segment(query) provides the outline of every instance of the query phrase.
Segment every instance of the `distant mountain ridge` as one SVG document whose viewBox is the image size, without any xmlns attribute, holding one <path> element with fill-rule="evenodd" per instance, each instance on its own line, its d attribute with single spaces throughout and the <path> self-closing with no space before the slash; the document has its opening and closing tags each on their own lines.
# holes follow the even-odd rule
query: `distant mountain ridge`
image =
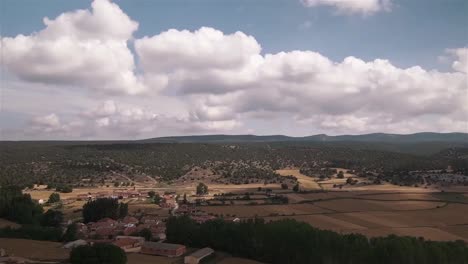
<svg viewBox="0 0 468 264">
<path fill-rule="evenodd" d="M 323 134 L 301 137 L 293 137 L 281 135 L 268 135 L 264 136 L 252 135 L 222 135 L 224 134 L 208 135 L 180 136 L 162 137 L 140 140 L 140 142 L 151 143 L 161 142 L 182 143 L 225 143 L 272 142 L 283 142 L 287 141 L 306 142 L 338 142 L 343 141 L 366 142 L 406 143 L 435 142 L 468 142 L 468 133 L 444 133 L 422 132 L 421 133 L 407 134 L 398 134 L 376 133 L 357 135 L 346 135 L 330 136 Z"/>
</svg>

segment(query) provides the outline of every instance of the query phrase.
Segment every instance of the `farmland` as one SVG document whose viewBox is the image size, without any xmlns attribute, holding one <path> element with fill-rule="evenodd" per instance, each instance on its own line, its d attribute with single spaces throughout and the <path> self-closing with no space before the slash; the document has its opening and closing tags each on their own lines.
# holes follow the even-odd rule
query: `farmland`
<svg viewBox="0 0 468 264">
<path fill-rule="evenodd" d="M 468 203 L 462 197 L 468 193 L 468 189 L 463 193 L 443 193 L 438 190 L 419 187 L 402 187 L 391 185 L 356 186 L 344 188 L 340 190 L 308 188 L 306 184 L 301 185 L 307 192 L 293 192 L 289 190 L 282 190 L 279 184 L 264 185 L 230 185 L 208 184 L 210 191 L 210 195 L 205 197 L 209 201 L 217 194 L 227 193 L 238 194 L 240 198 L 245 192 L 250 193 L 250 200 L 246 201 L 234 199 L 233 204 L 227 203 L 223 205 L 202 205 L 197 207 L 208 214 L 220 217 L 236 217 L 242 219 L 258 217 L 271 221 L 290 218 L 305 222 L 315 227 L 345 233 L 360 233 L 370 237 L 394 234 L 422 237 L 432 240 L 455 240 L 459 239 L 468 241 L 468 214 Z M 129 199 L 128 203 L 131 212 L 144 211 L 161 216 L 168 216 L 168 211 L 150 203 Z M 262 204 L 261 200 L 265 196 L 263 191 L 258 191 L 258 187 L 265 188 L 272 188 L 273 192 L 287 196 L 290 204 Z M 187 192 L 189 200 L 198 198 L 194 193 L 195 187 L 190 184 L 175 186 L 170 189 L 181 195 Z M 76 201 L 64 207 L 65 213 L 70 219 L 79 218 L 81 213 L 71 213 L 82 207 L 84 201 Z M 97 192 L 92 188 L 76 189 L 71 193 L 62 196 L 70 199 L 78 194 Z M 36 199 L 48 197 L 53 191 L 42 190 L 28 191 Z M 297 170 L 282 170 L 286 174 L 299 176 Z M 167 188 L 147 188 L 155 191 L 164 192 Z M 308 177 L 308 182 L 314 182 L 318 179 Z M 303 183 L 302 178 L 298 177 L 299 182 Z M 112 190 L 117 188 L 108 188 Z"/>
</svg>

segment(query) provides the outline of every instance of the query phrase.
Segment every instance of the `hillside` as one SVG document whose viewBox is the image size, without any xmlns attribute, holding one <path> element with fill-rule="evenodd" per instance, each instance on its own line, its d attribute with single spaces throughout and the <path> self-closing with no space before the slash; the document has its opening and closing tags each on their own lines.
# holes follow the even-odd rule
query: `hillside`
<svg viewBox="0 0 468 264">
<path fill-rule="evenodd" d="M 149 143 L 161 143 L 165 142 L 178 143 L 226 143 L 230 142 L 234 143 L 249 142 L 282 142 L 286 141 L 311 142 L 338 142 L 342 141 L 357 142 L 375 142 L 398 143 L 438 142 L 459 142 L 468 143 L 468 133 L 442 133 L 422 132 L 424 133 L 406 134 L 395 134 L 377 133 L 358 135 L 345 135 L 331 136 L 323 134 L 301 137 L 293 137 L 281 135 L 269 135 L 265 136 L 251 135 L 212 135 L 190 136 L 161 137 L 141 140 L 140 142 Z"/>
</svg>

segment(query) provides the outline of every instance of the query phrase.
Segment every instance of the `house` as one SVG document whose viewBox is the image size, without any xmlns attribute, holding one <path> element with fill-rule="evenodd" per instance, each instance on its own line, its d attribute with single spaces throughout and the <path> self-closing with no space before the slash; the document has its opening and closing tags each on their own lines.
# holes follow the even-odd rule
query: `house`
<svg viewBox="0 0 468 264">
<path fill-rule="evenodd" d="M 117 225 L 118 222 L 115 220 L 107 217 L 102 219 L 101 219 L 96 223 L 103 223 L 110 226 L 114 226 Z"/>
<path fill-rule="evenodd" d="M 139 252 L 145 240 L 143 237 L 127 236 L 117 236 L 115 241 L 112 243 L 125 251 L 126 252 Z"/>
<path fill-rule="evenodd" d="M 135 226 L 130 226 L 132 227 L 127 227 L 123 230 L 123 234 L 127 236 L 133 234 L 137 232 L 137 227 Z"/>
<path fill-rule="evenodd" d="M 77 233 L 79 237 L 83 236 L 87 236 L 86 235 L 88 231 L 88 226 L 84 225 L 86 224 L 81 223 L 77 223 L 76 225 L 77 229 Z"/>
<path fill-rule="evenodd" d="M 144 229 L 148 229 L 151 231 L 153 238 L 160 240 L 161 240 L 165 239 L 165 235 L 166 227 L 163 223 L 160 222 L 159 224 L 142 224 L 137 226 L 137 231 L 139 232 Z"/>
<path fill-rule="evenodd" d="M 216 217 L 211 215 L 200 215 L 196 216 L 191 216 L 191 218 L 195 221 L 200 224 L 205 223 L 207 221 L 216 219 Z"/>
<path fill-rule="evenodd" d="M 176 244 L 165 243 L 155 242 L 145 242 L 141 248 L 141 253 L 146 254 L 155 255 L 159 255 L 169 257 L 177 257 L 182 255 L 186 252 L 186 248 L 184 245 Z"/>
<path fill-rule="evenodd" d="M 141 222 L 144 224 L 158 224 L 160 221 L 158 217 L 147 215 L 149 216 L 145 216 L 141 218 Z"/>
<path fill-rule="evenodd" d="M 100 236 L 102 238 L 111 238 L 115 235 L 114 228 L 112 227 L 102 227 L 95 230 L 96 234 Z"/>
<path fill-rule="evenodd" d="M 160 207 L 163 208 L 168 208 L 170 209 L 175 208 L 177 203 L 175 199 L 164 199 L 163 202 L 160 203 Z"/>
<path fill-rule="evenodd" d="M 184 260 L 184 264 L 198 264 L 204 258 L 213 254 L 214 252 L 214 250 L 210 248 L 206 247 L 207 248 L 203 248 L 187 256 L 185 256 Z"/>
<path fill-rule="evenodd" d="M 122 222 L 126 224 L 131 224 L 135 225 L 139 223 L 139 220 L 137 218 L 130 216 L 126 216 L 122 219 L 121 223 Z"/>
</svg>

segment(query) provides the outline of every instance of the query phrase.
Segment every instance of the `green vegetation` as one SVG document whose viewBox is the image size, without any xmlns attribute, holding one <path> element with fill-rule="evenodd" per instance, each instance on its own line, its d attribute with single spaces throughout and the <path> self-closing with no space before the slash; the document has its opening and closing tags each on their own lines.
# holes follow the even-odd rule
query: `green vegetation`
<svg viewBox="0 0 468 264">
<path fill-rule="evenodd" d="M 62 241 L 67 242 L 74 241 L 78 239 L 78 229 L 77 224 L 73 223 L 72 222 L 67 228 L 64 234 L 63 233 Z"/>
<path fill-rule="evenodd" d="M 121 218 L 126 216 L 128 212 L 128 205 L 124 203 L 119 203 L 117 199 L 107 198 L 100 198 L 95 200 L 87 202 L 83 207 L 83 212 L 82 210 L 83 218 L 85 223 L 91 222 L 95 222 L 101 219 L 106 218 L 116 219 Z"/>
<path fill-rule="evenodd" d="M 339 171 L 337 175 L 337 178 L 342 179 L 344 178 L 344 174 L 343 171 Z"/>
<path fill-rule="evenodd" d="M 49 197 L 48 201 L 46 202 L 51 203 L 56 203 L 60 201 L 61 200 L 60 198 L 60 194 L 53 192 L 55 193 L 52 193 Z"/>
<path fill-rule="evenodd" d="M 461 143 L 453 144 L 445 142 L 429 142 L 422 144 L 403 143 L 353 142 L 277 142 L 218 144 L 189 143 L 185 144 L 158 143 L 66 142 L 0 142 L 0 185 L 32 186 L 32 184 L 46 184 L 60 192 L 69 192 L 73 187 L 86 186 L 101 186 L 111 172 L 122 173 L 132 179 L 140 175 L 158 176 L 167 182 L 183 176 L 195 166 L 210 168 L 221 175 L 226 182 L 236 183 L 255 182 L 276 182 L 280 180 L 273 170 L 290 166 L 302 168 L 325 167 L 340 167 L 359 170 L 363 168 L 383 173 L 388 172 L 424 169 L 445 169 L 450 164 L 455 172 L 468 173 L 467 147 Z"/>
<path fill-rule="evenodd" d="M 22 194 L 21 189 L 15 186 L 7 186 L 5 187 L 0 187 L 0 217 L 5 218 L 14 222 L 21 224 L 39 224 L 42 218 L 43 210 L 41 206 L 36 202 L 31 199 L 30 195 L 26 194 Z"/>
<path fill-rule="evenodd" d="M 41 220 L 41 225 L 44 226 L 55 227 L 59 227 L 62 222 L 63 222 L 64 216 L 62 212 L 60 211 L 49 209 L 43 216 Z"/>
<path fill-rule="evenodd" d="M 208 187 L 207 185 L 203 183 L 199 183 L 197 187 L 196 188 L 196 194 L 199 195 L 204 195 L 208 194 Z"/>
<path fill-rule="evenodd" d="M 110 244 L 99 244 L 99 243 L 92 246 L 87 245 L 79 246 L 73 249 L 70 254 L 70 260 L 71 264 L 102 264 L 106 263 L 111 264 L 123 264 L 127 263 L 127 257 L 124 251 L 120 248 L 114 245 Z"/>
<path fill-rule="evenodd" d="M 298 182 L 293 188 L 294 193 L 295 192 L 299 192 L 300 190 L 300 186 Z"/>
<path fill-rule="evenodd" d="M 139 236 L 145 238 L 146 241 L 151 241 L 153 237 L 152 234 L 151 230 L 147 228 L 145 228 L 140 231 L 132 235 L 137 236 Z"/>
<path fill-rule="evenodd" d="M 23 226 L 19 228 L 13 228 L 7 227 L 0 230 L 0 237 L 5 238 L 18 238 L 35 240 L 52 241 L 61 241 L 62 237 L 62 228 L 52 227 L 35 226 L 27 225 L 28 226 Z"/>
<path fill-rule="evenodd" d="M 343 235 L 330 231 L 316 229 L 308 224 L 291 220 L 284 220 L 266 223 L 260 219 L 238 223 L 228 222 L 221 220 L 209 221 L 199 225 L 187 216 L 168 218 L 166 234 L 169 242 L 180 243 L 193 247 L 211 247 L 217 250 L 226 251 L 234 255 L 258 260 L 263 262 L 276 264 L 311 263 L 361 263 L 403 264 L 410 263 L 436 264 L 453 263 L 468 263 L 468 249 L 463 241 L 449 242 L 440 242 L 426 241 L 421 238 L 401 237 L 392 235 L 387 237 L 382 237 L 369 239 L 362 235 L 355 234 Z"/>
</svg>

